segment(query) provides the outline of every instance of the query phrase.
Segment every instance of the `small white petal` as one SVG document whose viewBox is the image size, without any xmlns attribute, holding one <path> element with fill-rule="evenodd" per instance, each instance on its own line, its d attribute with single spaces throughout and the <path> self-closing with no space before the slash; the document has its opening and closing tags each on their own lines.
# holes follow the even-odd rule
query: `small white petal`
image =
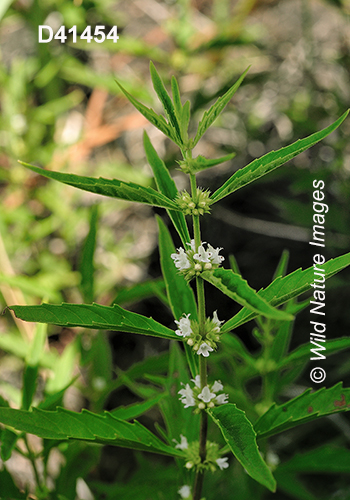
<svg viewBox="0 0 350 500">
<path fill-rule="evenodd" d="M 179 449 L 184 450 L 188 448 L 188 442 L 186 437 L 181 434 L 180 435 L 181 442 L 179 444 L 174 438 L 173 441 L 177 443 L 175 447 L 177 449 Z"/>
<path fill-rule="evenodd" d="M 171 254 L 171 257 L 174 261 L 175 267 L 181 270 L 187 269 L 190 267 L 190 263 L 187 256 L 185 250 L 181 247 L 177 249 L 179 253 L 175 253 Z"/>
<path fill-rule="evenodd" d="M 216 402 L 221 405 L 222 404 L 226 404 L 228 401 L 228 396 L 229 398 L 228 394 L 221 394 L 217 396 L 216 397 Z"/>
<path fill-rule="evenodd" d="M 214 392 L 218 392 L 223 390 L 223 384 L 222 386 L 221 381 L 215 381 L 213 385 L 212 386 L 211 390 Z"/>
<path fill-rule="evenodd" d="M 216 462 L 220 469 L 221 470 L 225 469 L 229 467 L 229 464 L 227 463 L 228 459 L 227 457 L 223 458 L 220 458 L 216 460 Z"/>
<path fill-rule="evenodd" d="M 198 399 L 201 399 L 203 402 L 208 403 L 214 398 L 216 397 L 215 393 L 211 393 L 209 387 L 207 386 L 205 386 L 202 390 L 200 394 L 198 395 Z"/>
<path fill-rule="evenodd" d="M 208 252 L 206 252 L 202 244 L 198 248 L 198 253 L 194 254 L 193 258 L 198 261 L 208 263 L 210 262 L 209 258 L 210 256 Z"/>
<path fill-rule="evenodd" d="M 206 343 L 202 343 L 199 348 L 197 352 L 198 355 L 202 354 L 204 357 L 208 357 L 209 356 L 209 352 L 212 352 L 213 350 L 213 348 Z"/>
<path fill-rule="evenodd" d="M 193 379 L 191 379 L 192 383 L 193 381 L 194 383 L 197 388 L 201 388 L 200 377 L 200 375 L 195 375 L 197 376 Z"/>
<path fill-rule="evenodd" d="M 214 264 L 221 264 L 222 261 L 224 261 L 224 257 L 219 255 L 219 253 L 222 249 L 223 248 L 218 248 L 214 249 L 209 243 L 208 245 L 207 251 L 210 255 L 210 261 Z"/>
<path fill-rule="evenodd" d="M 189 319 L 190 314 L 188 314 L 184 317 L 180 318 L 180 320 L 179 321 L 175 320 L 175 322 L 179 327 L 180 328 L 174 332 L 178 335 L 185 337 L 189 336 L 193 333 L 191 327 L 191 323 Z"/>
<path fill-rule="evenodd" d="M 186 384 L 185 388 L 178 391 L 178 395 L 179 393 L 182 397 L 180 398 L 182 403 L 186 406 L 183 406 L 186 408 L 191 406 L 195 406 L 195 400 L 193 396 L 193 392 L 189 385 L 190 384 Z"/>
<path fill-rule="evenodd" d="M 214 311 L 213 316 L 212 322 L 220 329 L 221 324 L 225 322 L 224 321 L 220 321 L 218 318 L 217 313 L 217 311 Z"/>
</svg>

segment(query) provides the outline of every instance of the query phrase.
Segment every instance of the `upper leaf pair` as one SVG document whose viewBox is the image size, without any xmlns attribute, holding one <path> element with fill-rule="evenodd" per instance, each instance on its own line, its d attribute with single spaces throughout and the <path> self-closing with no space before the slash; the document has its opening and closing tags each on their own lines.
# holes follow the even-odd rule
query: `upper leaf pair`
<svg viewBox="0 0 350 500">
<path fill-rule="evenodd" d="M 164 118 L 162 115 L 158 115 L 153 109 L 148 108 L 138 101 L 130 94 L 117 82 L 118 85 L 129 101 L 154 125 L 172 140 L 184 151 L 193 149 L 205 132 L 219 115 L 223 110 L 242 82 L 249 68 L 248 68 L 231 88 L 213 104 L 209 110 L 205 112 L 201 121 L 200 121 L 196 135 L 193 140 L 189 140 L 187 131 L 190 118 L 190 102 L 188 101 L 182 106 L 177 80 L 172 75 L 171 84 L 173 100 L 172 101 L 153 63 L 151 61 L 150 66 L 150 71 L 154 88 L 163 106 L 168 122 Z"/>
</svg>

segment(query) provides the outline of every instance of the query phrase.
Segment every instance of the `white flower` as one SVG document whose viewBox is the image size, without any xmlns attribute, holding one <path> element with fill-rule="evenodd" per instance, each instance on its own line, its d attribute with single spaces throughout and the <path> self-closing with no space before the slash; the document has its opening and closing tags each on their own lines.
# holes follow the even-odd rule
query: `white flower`
<svg viewBox="0 0 350 500">
<path fill-rule="evenodd" d="M 191 379 L 192 383 L 193 381 L 194 383 L 197 388 L 201 388 L 200 377 L 200 375 L 195 375 L 197 376 L 193 379 Z"/>
<path fill-rule="evenodd" d="M 194 254 L 193 258 L 198 261 L 206 263 L 210 263 L 209 256 L 210 258 L 210 253 L 205 251 L 203 244 L 198 247 L 198 253 Z"/>
<path fill-rule="evenodd" d="M 193 238 L 190 243 L 187 243 L 187 246 L 188 244 L 191 248 L 192 251 L 193 249 L 194 253 L 196 249 L 195 246 L 195 241 Z"/>
<path fill-rule="evenodd" d="M 209 253 L 210 259 L 213 264 L 220 264 L 224 261 L 224 257 L 219 255 L 219 253 L 222 249 L 223 248 L 218 248 L 214 249 L 209 243 L 208 245 L 207 252 Z"/>
<path fill-rule="evenodd" d="M 221 381 L 215 381 L 213 385 L 212 386 L 211 390 L 214 392 L 218 392 L 223 390 L 223 384 L 222 386 Z"/>
<path fill-rule="evenodd" d="M 179 327 L 179 329 L 175 331 L 176 335 L 185 337 L 189 336 L 193 333 L 191 327 L 191 323 L 189 319 L 190 314 L 189 314 L 184 317 L 180 318 L 179 322 L 175 320 L 175 322 Z"/>
<path fill-rule="evenodd" d="M 205 403 L 209 403 L 211 400 L 212 399 L 216 397 L 216 395 L 215 393 L 211 393 L 209 387 L 207 386 L 205 386 L 202 390 L 200 394 L 198 395 L 198 399 L 200 399 Z"/>
<path fill-rule="evenodd" d="M 215 397 L 217 404 L 226 404 L 228 401 L 228 396 L 229 398 L 228 394 L 221 394 Z"/>
<path fill-rule="evenodd" d="M 178 395 L 179 393 L 182 397 L 181 398 L 181 402 L 185 405 L 184 408 L 190 407 L 191 406 L 195 406 L 195 400 L 193 396 L 193 392 L 189 385 L 190 384 L 186 384 L 185 388 L 178 391 Z"/>
<path fill-rule="evenodd" d="M 216 460 L 216 462 L 220 469 L 221 470 L 225 469 L 229 467 L 229 464 L 227 463 L 228 459 L 227 457 L 223 458 L 220 458 Z"/>
<path fill-rule="evenodd" d="M 181 442 L 179 443 L 174 439 L 173 438 L 173 442 L 177 443 L 175 447 L 177 449 L 179 449 L 184 450 L 188 448 L 188 442 L 186 437 L 181 434 L 180 435 Z"/>
<path fill-rule="evenodd" d="M 208 357 L 209 356 L 209 352 L 212 352 L 213 350 L 213 348 L 206 343 L 205 342 L 201 344 L 197 352 L 198 355 L 202 354 L 204 357 Z"/>
<path fill-rule="evenodd" d="M 215 324 L 217 329 L 216 331 L 219 332 L 220 330 L 221 324 L 225 322 L 218 319 L 217 312 L 218 311 L 214 311 L 213 316 L 212 323 L 214 323 Z"/>
<path fill-rule="evenodd" d="M 182 499 L 187 499 L 189 498 L 191 494 L 191 490 L 190 486 L 186 485 L 183 485 L 178 491 L 178 492 Z"/>
<path fill-rule="evenodd" d="M 171 254 L 171 257 L 174 261 L 176 268 L 182 270 L 190 268 L 191 265 L 189 260 L 185 251 L 182 247 L 181 247 L 177 249 L 178 253 L 175 253 Z"/>
</svg>

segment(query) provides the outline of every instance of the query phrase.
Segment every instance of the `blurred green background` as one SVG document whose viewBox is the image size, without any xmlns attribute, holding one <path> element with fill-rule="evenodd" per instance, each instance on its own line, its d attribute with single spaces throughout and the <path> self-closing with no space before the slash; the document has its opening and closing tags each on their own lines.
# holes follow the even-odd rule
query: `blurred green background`
<svg viewBox="0 0 350 500">
<path fill-rule="evenodd" d="M 242 86 L 217 122 L 196 148 L 196 153 L 212 158 L 236 151 L 233 161 L 199 174 L 200 184 L 213 191 L 234 171 L 255 158 L 323 128 L 342 114 L 349 106 L 350 4 L 348 0 L 237 0 L 171 0 L 167 1 L 145 0 L 127 1 L 107 0 L 1 0 L 0 15 L 0 310 L 10 303 L 69 302 L 93 301 L 108 305 L 136 283 L 158 278 L 157 231 L 152 208 L 100 197 L 40 178 L 17 163 L 18 159 L 64 172 L 121 179 L 152 186 L 151 170 L 146 163 L 141 136 L 145 128 L 157 150 L 169 166 L 180 189 L 187 187 L 181 173 L 176 168 L 177 152 L 163 135 L 143 119 L 120 94 L 115 78 L 143 103 L 160 111 L 150 84 L 149 63 L 152 59 L 167 85 L 172 74 L 177 77 L 184 100 L 190 98 L 195 119 L 212 100 L 227 90 L 249 64 L 251 68 Z M 335 133 L 276 172 L 231 197 L 212 211 L 215 221 L 203 219 L 203 238 L 224 249 L 225 258 L 233 252 L 243 275 L 256 290 L 268 284 L 284 248 L 290 251 L 289 271 L 312 264 L 312 250 L 308 244 L 312 226 L 312 179 L 324 179 L 330 211 L 327 215 L 326 255 L 328 259 L 349 251 L 350 128 L 349 119 Z M 9 315 L 0 317 L 0 395 L 19 403 L 21 357 L 13 339 L 26 343 L 33 333 L 33 326 L 14 322 Z M 79 34 L 88 25 L 118 26 L 119 42 L 88 43 L 84 40 L 38 44 L 38 25 L 50 25 L 55 32 L 59 26 L 76 26 Z M 347 313 L 349 298 L 348 271 L 331 281 L 327 295 L 327 321 L 330 338 L 346 334 L 350 328 L 350 319 Z M 133 361 L 166 348 L 166 344 L 144 339 L 124 338 L 120 333 L 110 338 L 114 350 L 110 365 L 124 369 Z M 81 264 L 86 240 L 98 221 L 94 267 L 94 287 L 86 287 L 86 273 Z M 158 299 L 149 298 L 132 306 L 135 310 L 173 323 L 159 300 L 163 289 L 153 286 Z M 329 361 L 327 384 L 331 385 L 342 379 L 349 383 L 350 364 L 345 354 Z M 76 338 L 73 331 L 50 328 L 50 343 L 59 353 Z M 293 341 L 296 346 L 308 339 L 308 310 L 297 319 Z M 250 349 L 258 348 L 248 326 L 238 333 Z M 72 398 L 71 408 L 80 409 L 86 396 L 83 389 Z M 224 320 L 232 316 L 231 304 L 222 301 L 219 316 Z M 310 385 L 307 374 L 301 374 L 299 389 Z M 76 348 L 84 366 L 84 342 Z M 208 306 L 212 311 L 219 296 L 213 293 Z M 74 374 L 75 358 L 71 353 L 69 371 Z M 104 477 L 110 476 L 106 460 Z"/>
</svg>

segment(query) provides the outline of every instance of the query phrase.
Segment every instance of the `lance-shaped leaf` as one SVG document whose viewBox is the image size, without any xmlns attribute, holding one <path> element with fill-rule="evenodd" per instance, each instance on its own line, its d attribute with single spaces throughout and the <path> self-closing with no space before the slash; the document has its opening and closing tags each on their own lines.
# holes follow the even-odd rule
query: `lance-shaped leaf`
<svg viewBox="0 0 350 500">
<path fill-rule="evenodd" d="M 240 188 L 254 181 L 285 163 L 304 151 L 308 149 L 323 139 L 336 129 L 346 118 L 349 111 L 346 111 L 341 117 L 332 124 L 324 129 L 294 143 L 277 151 L 272 151 L 265 155 L 255 160 L 243 168 L 235 172 L 211 197 L 212 201 L 216 202 Z"/>
<path fill-rule="evenodd" d="M 245 71 L 232 87 L 222 96 L 218 98 L 216 102 L 213 104 L 209 110 L 205 112 L 199 124 L 196 136 L 194 140 L 194 147 L 199 140 L 214 121 L 220 114 L 226 106 L 237 90 L 245 77 L 249 69 L 249 66 Z"/>
<path fill-rule="evenodd" d="M 70 304 L 64 303 L 60 305 L 49 304 L 45 304 L 30 306 L 9 306 L 9 309 L 13 311 L 18 318 L 27 321 L 45 323 L 69 327 L 79 327 L 97 329 L 104 329 L 141 334 L 170 339 L 178 339 L 175 332 L 166 327 L 154 320 L 133 312 L 127 311 L 115 304 L 111 307 L 98 304 Z"/>
<path fill-rule="evenodd" d="M 279 277 L 275 280 L 265 289 L 259 290 L 258 295 L 264 299 L 272 305 L 276 307 L 301 294 L 311 289 L 311 285 L 314 279 L 314 268 L 312 267 L 305 270 L 299 269 L 284 277 Z M 331 259 L 321 266 L 324 271 L 326 280 L 345 268 L 350 265 L 350 252 L 334 259 Z M 257 313 L 252 313 L 248 308 L 244 307 L 235 316 L 225 323 L 222 330 L 227 331 L 234 329 L 256 317 Z"/>
<path fill-rule="evenodd" d="M 350 450 L 342 447 L 330 445 L 325 445 L 301 454 L 299 453 L 295 454 L 290 460 L 278 466 L 278 471 L 285 471 L 305 473 L 314 473 L 323 472 L 328 474 L 331 473 L 350 473 Z"/>
<path fill-rule="evenodd" d="M 175 199 L 178 193 L 175 183 L 164 163 L 159 157 L 150 140 L 146 132 L 144 132 L 144 146 L 148 162 L 152 168 L 157 186 L 159 191 L 168 198 Z M 184 214 L 178 211 L 168 210 L 167 211 L 181 239 L 184 246 L 190 241 L 190 236 Z"/>
<path fill-rule="evenodd" d="M 116 82 L 117 84 L 126 97 L 141 114 L 151 123 L 159 129 L 159 130 L 176 143 L 179 142 L 171 126 L 167 122 L 163 116 L 159 115 L 152 109 L 147 107 L 140 102 L 136 99 L 117 81 Z"/>
<path fill-rule="evenodd" d="M 94 299 L 94 273 L 95 269 L 94 264 L 94 258 L 96 243 L 98 220 L 98 205 L 96 204 L 92 206 L 90 213 L 90 227 L 89 232 L 85 240 L 81 257 L 79 269 L 81 274 L 81 281 L 80 286 L 83 296 L 85 302 L 91 303 Z"/>
<path fill-rule="evenodd" d="M 269 318 L 283 320 L 292 320 L 293 316 L 290 314 L 274 308 L 266 301 L 253 289 L 249 285 L 241 276 L 235 273 L 230 269 L 222 269 L 220 268 L 213 271 L 204 271 L 201 275 L 204 279 L 213 285 L 235 301 L 253 311 Z M 227 330 L 227 325 L 225 325 L 225 330 Z"/>
<path fill-rule="evenodd" d="M 231 159 L 235 156 L 235 152 L 220 158 L 212 159 L 208 159 L 201 155 L 200 155 L 195 158 L 177 162 L 180 164 L 182 171 L 189 174 L 194 174 L 205 169 L 218 165 Z"/>
<path fill-rule="evenodd" d="M 251 423 L 247 418 L 242 410 L 238 409 L 235 404 L 226 404 L 207 411 L 213 420 L 219 427 L 225 440 L 229 446 L 232 452 L 251 477 L 266 487 L 271 491 L 274 492 L 276 488 L 276 483 L 270 470 L 260 454 L 256 441 L 256 434 Z"/>
<path fill-rule="evenodd" d="M 289 365 L 294 365 L 297 363 L 305 363 L 310 361 L 311 349 L 317 351 L 319 348 L 314 344 L 308 343 L 300 346 L 295 349 L 287 356 L 280 360 L 277 366 L 277 369 L 283 368 Z M 325 343 L 315 339 L 314 342 L 318 343 L 320 347 L 324 346 L 326 350 L 325 354 L 330 355 L 339 352 L 348 348 L 350 348 L 350 336 L 341 338 L 329 340 Z M 316 358 L 317 353 L 313 354 Z M 323 349 L 321 347 L 320 354 Z"/>
<path fill-rule="evenodd" d="M 322 388 L 315 392 L 313 392 L 309 389 L 299 396 L 282 405 L 273 404 L 267 412 L 261 416 L 254 426 L 256 432 L 259 437 L 265 437 L 273 435 L 296 426 L 313 420 L 319 417 L 343 411 L 348 411 L 350 406 L 350 388 L 343 388 L 341 382 L 328 389 Z"/>
<path fill-rule="evenodd" d="M 125 182 L 114 179 L 95 178 L 46 170 L 23 162 L 18 162 L 37 173 L 46 177 L 80 189 L 98 194 L 129 201 L 143 203 L 151 205 L 176 210 L 180 210 L 175 202 L 150 187 L 146 187 L 130 182 Z"/>
<path fill-rule="evenodd" d="M 153 84 L 155 90 L 163 106 L 170 125 L 171 125 L 175 136 L 177 137 L 177 145 L 183 145 L 182 135 L 180 130 L 180 126 L 175 112 L 174 106 L 169 96 L 159 75 L 153 63 L 150 61 L 150 71 Z"/>
<path fill-rule="evenodd" d="M 130 420 L 135 418 L 141 415 L 159 403 L 167 394 L 164 392 L 159 394 L 140 403 L 136 403 L 126 406 L 120 406 L 110 412 L 113 416 L 123 420 Z"/>
<path fill-rule="evenodd" d="M 55 411 L 45 411 L 34 408 L 30 411 L 18 410 L 10 408 L 0 408 L 0 422 L 23 432 L 33 434 L 45 439 L 64 440 L 73 439 L 96 443 L 105 444 L 146 451 L 172 456 L 183 456 L 183 452 L 165 444 L 156 436 L 138 422 L 129 423 L 115 417 L 111 413 L 96 414 L 86 410 L 79 413 L 60 408 Z"/>
<path fill-rule="evenodd" d="M 159 240 L 160 260 L 162 272 L 166 286 L 168 299 L 174 318 L 178 321 L 183 314 L 191 314 L 191 320 L 197 320 L 197 308 L 193 290 L 185 279 L 178 272 L 171 257 L 171 253 L 176 253 L 175 248 L 170 233 L 162 220 L 158 216 L 159 234 Z M 199 371 L 198 355 L 194 354 L 192 349 L 185 343 L 184 345 L 192 376 L 198 375 Z M 178 341 L 181 338 L 175 335 Z"/>
</svg>

